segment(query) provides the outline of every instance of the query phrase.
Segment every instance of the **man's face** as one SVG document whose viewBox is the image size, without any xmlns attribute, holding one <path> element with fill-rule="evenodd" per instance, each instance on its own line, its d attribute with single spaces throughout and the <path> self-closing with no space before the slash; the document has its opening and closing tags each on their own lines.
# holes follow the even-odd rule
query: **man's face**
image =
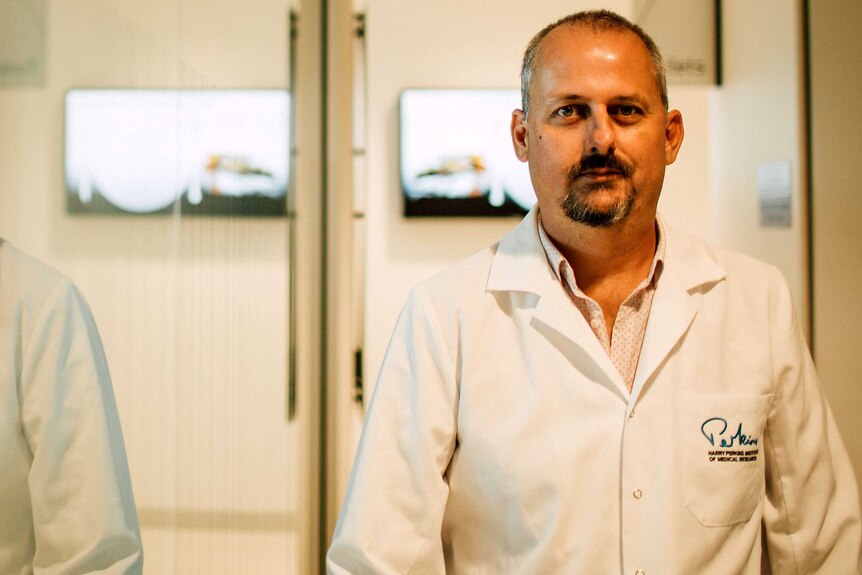
<svg viewBox="0 0 862 575">
<path fill-rule="evenodd" d="M 549 232 L 573 220 L 592 226 L 612 226 L 634 217 L 653 222 L 666 166 L 674 161 L 683 137 L 682 119 L 678 111 L 665 112 L 647 48 L 634 33 L 613 31 L 594 32 L 588 27 L 563 25 L 550 32 L 539 46 L 530 89 L 531 107 L 527 116 L 520 111 L 513 112 L 512 133 L 516 153 L 520 160 L 529 162 L 529 170 L 545 224 Z"/>
</svg>

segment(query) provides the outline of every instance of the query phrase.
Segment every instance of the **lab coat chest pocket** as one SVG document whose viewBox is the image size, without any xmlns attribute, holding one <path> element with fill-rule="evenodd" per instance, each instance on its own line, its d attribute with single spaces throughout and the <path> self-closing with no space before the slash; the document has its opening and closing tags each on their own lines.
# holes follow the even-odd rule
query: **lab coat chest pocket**
<svg viewBox="0 0 862 575">
<path fill-rule="evenodd" d="M 681 398 L 680 444 L 684 457 L 684 475 L 685 505 L 703 526 L 726 526 L 749 520 L 764 494 L 764 432 L 772 395 L 704 395 L 684 394 Z"/>
</svg>

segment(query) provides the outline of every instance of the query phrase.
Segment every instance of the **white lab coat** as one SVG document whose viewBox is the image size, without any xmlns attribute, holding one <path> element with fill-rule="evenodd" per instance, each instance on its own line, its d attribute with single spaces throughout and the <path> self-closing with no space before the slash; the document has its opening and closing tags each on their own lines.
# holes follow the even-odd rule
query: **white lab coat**
<svg viewBox="0 0 862 575">
<path fill-rule="evenodd" d="M 733 575 L 763 573 L 789 575 L 856 573 L 862 536 L 857 488 L 849 460 L 822 394 L 783 279 L 776 269 L 747 257 L 717 249 L 669 229 L 664 269 L 659 281 L 631 394 L 586 322 L 555 279 L 538 240 L 535 209 L 501 243 L 415 287 L 397 323 L 368 412 L 346 498 L 328 556 L 329 573 L 381 573 Z"/>
<path fill-rule="evenodd" d="M 53 270 L 0 240 L 0 467 L 0 572 L 4 575 L 73 575 L 89 573 L 134 575 L 141 573 L 142 559 L 141 543 L 120 427 L 106 362 L 94 321 L 84 301 L 72 283 Z"/>
</svg>

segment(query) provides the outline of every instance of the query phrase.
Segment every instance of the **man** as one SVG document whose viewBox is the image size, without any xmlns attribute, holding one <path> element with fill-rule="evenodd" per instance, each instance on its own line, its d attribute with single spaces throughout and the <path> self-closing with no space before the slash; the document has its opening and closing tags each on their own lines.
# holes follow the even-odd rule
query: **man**
<svg viewBox="0 0 862 575">
<path fill-rule="evenodd" d="M 0 574 L 80 575 L 90 573 L 110 575 L 139 575 L 142 571 L 141 542 L 120 426 L 105 358 L 93 318 L 82 297 L 71 282 L 52 269 L 0 239 L 0 433 Z"/>
<path fill-rule="evenodd" d="M 643 31 L 612 12 L 599 11 L 574 14 L 546 28 L 529 43 L 522 70 L 523 111 L 514 111 L 511 131 L 517 156 L 528 164 L 539 203 L 514 231 L 493 247 L 415 287 L 399 319 L 368 414 L 346 500 L 327 560 L 330 573 L 647 574 L 832 574 L 857 572 L 860 543 L 859 502 L 849 461 L 821 392 L 783 279 L 773 267 L 712 247 L 669 229 L 655 213 L 666 166 L 674 162 L 683 139 L 682 115 L 669 110 L 659 50 Z"/>
</svg>

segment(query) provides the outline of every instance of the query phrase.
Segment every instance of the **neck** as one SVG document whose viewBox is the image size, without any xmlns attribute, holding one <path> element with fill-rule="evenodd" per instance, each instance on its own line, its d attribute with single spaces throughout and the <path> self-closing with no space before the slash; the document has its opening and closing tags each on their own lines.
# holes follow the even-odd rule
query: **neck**
<svg viewBox="0 0 862 575">
<path fill-rule="evenodd" d="M 632 289 L 647 277 L 655 252 L 657 242 L 655 212 L 643 218 L 629 218 L 609 228 L 597 228 L 566 220 L 544 228 L 575 271 L 579 287 L 590 295 L 590 288 L 611 280 L 623 289 Z"/>
</svg>

